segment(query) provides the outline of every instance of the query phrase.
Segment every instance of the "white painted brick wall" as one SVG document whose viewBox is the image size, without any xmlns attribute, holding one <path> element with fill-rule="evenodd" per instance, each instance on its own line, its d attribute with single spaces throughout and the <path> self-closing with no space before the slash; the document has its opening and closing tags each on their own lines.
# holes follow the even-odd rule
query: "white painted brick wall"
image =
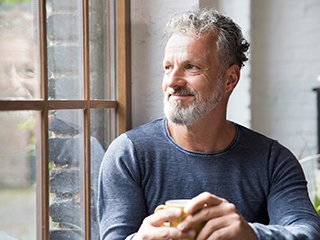
<svg viewBox="0 0 320 240">
<path fill-rule="evenodd" d="M 303 1 L 297 0 L 271 0 L 267 1 L 252 1 L 252 71 L 252 127 L 257 130 L 277 139 L 292 150 L 298 157 L 313 154 L 317 152 L 316 125 L 316 94 L 311 90 L 317 85 L 316 78 L 320 71 L 320 1 L 316 0 Z"/>
</svg>

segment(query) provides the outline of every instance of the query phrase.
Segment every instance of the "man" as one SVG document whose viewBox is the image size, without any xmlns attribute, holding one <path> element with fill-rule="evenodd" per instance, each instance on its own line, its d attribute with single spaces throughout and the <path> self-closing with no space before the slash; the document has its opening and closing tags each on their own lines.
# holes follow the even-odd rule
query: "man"
<svg viewBox="0 0 320 240">
<path fill-rule="evenodd" d="M 198 240 L 211 239 L 320 239 L 320 221 L 308 197 L 305 178 L 297 160 L 287 149 L 275 141 L 226 119 L 226 110 L 229 97 L 239 81 L 241 68 L 247 59 L 246 55 L 249 45 L 242 35 L 240 28 L 230 19 L 212 10 L 202 10 L 194 12 L 188 12 L 171 19 L 166 28 L 170 37 L 166 46 L 163 64 L 164 72 L 163 85 L 165 118 L 157 120 L 127 132 L 116 139 L 110 146 L 105 155 L 100 172 L 98 205 L 101 238 L 109 240 L 122 239 L 144 240 L 153 239 L 178 239 L 195 236 L 192 226 L 200 221 L 206 223 L 197 237 Z M 190 215 L 176 228 L 169 227 L 164 223 L 183 214 L 179 210 L 167 209 L 154 213 L 155 208 L 169 199 L 193 199 L 183 210 Z"/>
</svg>

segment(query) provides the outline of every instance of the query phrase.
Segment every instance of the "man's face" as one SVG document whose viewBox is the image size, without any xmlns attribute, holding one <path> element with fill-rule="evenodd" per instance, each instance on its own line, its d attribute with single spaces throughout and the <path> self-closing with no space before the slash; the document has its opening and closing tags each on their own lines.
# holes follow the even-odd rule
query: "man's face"
<svg viewBox="0 0 320 240">
<path fill-rule="evenodd" d="M 193 35 L 175 34 L 170 37 L 165 50 L 165 54 L 163 62 L 164 74 L 163 82 L 162 86 L 164 94 L 164 110 L 166 117 L 176 124 L 187 125 L 191 125 L 210 112 L 220 103 L 224 93 L 222 76 L 219 71 L 219 65 L 216 46 L 216 38 L 212 35 L 207 34 L 199 37 Z"/>
<path fill-rule="evenodd" d="M 0 39 L 0 85 L 1 89 L 0 98 L 5 99 L 19 98 L 28 99 L 38 97 L 37 76 L 35 70 L 36 67 L 35 62 L 35 50 L 34 44 L 30 41 L 24 39 L 20 39 L 16 39 L 4 40 Z"/>
</svg>

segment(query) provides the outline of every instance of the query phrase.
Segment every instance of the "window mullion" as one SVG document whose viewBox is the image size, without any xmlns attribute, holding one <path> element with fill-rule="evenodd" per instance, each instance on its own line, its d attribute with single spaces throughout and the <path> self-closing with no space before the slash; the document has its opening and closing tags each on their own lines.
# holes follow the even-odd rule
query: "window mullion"
<svg viewBox="0 0 320 240">
<path fill-rule="evenodd" d="M 84 218 L 85 236 L 85 240 L 90 240 L 91 230 L 91 173 L 90 158 L 91 160 L 90 151 L 90 103 L 90 69 L 89 32 L 89 0 L 83 0 L 83 62 L 84 84 L 84 98 L 86 101 L 86 107 L 84 111 L 84 163 L 83 167 L 84 185 L 84 212 L 85 220 Z"/>
<path fill-rule="evenodd" d="M 48 61 L 47 50 L 47 22 L 46 5 L 46 1 L 39 1 L 39 30 L 40 68 L 41 94 L 41 98 L 42 96 L 44 104 L 40 117 L 41 115 L 41 135 L 40 139 L 41 143 L 41 150 L 40 161 L 38 166 L 37 188 L 39 193 L 36 200 L 40 202 L 38 206 L 40 205 L 39 214 L 37 214 L 37 218 L 40 223 L 41 224 L 37 224 L 37 240 L 44 240 L 49 239 L 49 172 L 48 165 L 49 159 L 48 126 L 49 125 L 48 121 L 48 76 L 47 65 Z"/>
<path fill-rule="evenodd" d="M 117 110 L 118 114 L 118 134 L 120 134 L 131 128 L 131 83 L 130 76 L 131 78 L 130 51 L 131 42 L 130 37 L 130 0 L 115 0 L 116 8 L 116 45 L 117 59 L 116 70 L 117 74 L 118 108 Z"/>
</svg>

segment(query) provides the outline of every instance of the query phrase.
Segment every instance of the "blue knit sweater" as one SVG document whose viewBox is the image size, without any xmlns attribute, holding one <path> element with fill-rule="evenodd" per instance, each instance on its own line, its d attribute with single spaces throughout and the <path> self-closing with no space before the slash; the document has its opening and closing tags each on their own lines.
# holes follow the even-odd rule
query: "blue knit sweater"
<svg viewBox="0 0 320 240">
<path fill-rule="evenodd" d="M 176 144 L 168 134 L 166 119 L 160 119 L 129 131 L 115 139 L 109 147 L 103 159 L 99 178 L 98 209 L 101 240 L 123 240 L 138 230 L 144 218 L 153 213 L 156 207 L 170 199 L 180 199 L 191 198 L 205 191 L 221 197 L 236 205 L 238 210 L 250 224 L 253 228 L 259 239 L 315 239 L 320 239 L 320 221 L 308 197 L 305 178 L 298 162 L 291 152 L 277 142 L 242 126 L 236 124 L 237 130 L 236 136 L 228 148 L 220 152 L 208 153 L 192 152 L 182 148 Z"/>
</svg>

